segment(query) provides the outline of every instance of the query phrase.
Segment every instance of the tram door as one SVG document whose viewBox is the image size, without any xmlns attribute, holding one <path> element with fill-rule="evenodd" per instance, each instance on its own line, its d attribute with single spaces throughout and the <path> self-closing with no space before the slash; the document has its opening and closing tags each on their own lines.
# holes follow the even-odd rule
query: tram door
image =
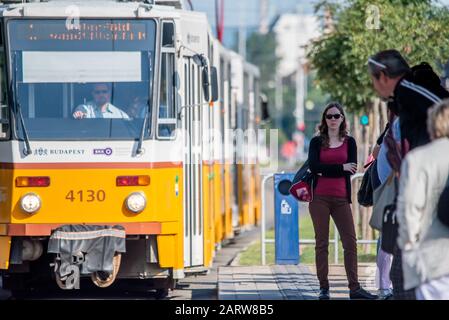
<svg viewBox="0 0 449 320">
<path fill-rule="evenodd" d="M 185 183 L 184 190 L 184 267 L 202 266 L 204 263 L 203 251 L 204 252 L 203 212 L 202 185 L 202 156 L 201 152 L 202 148 L 201 116 L 202 106 L 200 106 L 202 101 L 201 72 L 200 68 L 191 58 L 185 57 L 183 69 L 184 75 L 184 105 L 186 105 L 183 125 L 185 134 L 184 135 L 186 150 L 184 157 L 184 179 Z"/>
</svg>

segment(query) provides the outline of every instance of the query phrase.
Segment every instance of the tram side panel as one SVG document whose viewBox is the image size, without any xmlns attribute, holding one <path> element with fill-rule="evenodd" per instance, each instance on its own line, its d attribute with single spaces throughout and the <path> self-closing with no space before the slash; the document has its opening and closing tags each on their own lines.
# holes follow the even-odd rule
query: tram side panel
<svg viewBox="0 0 449 320">
<path fill-rule="evenodd" d="M 221 140 L 220 136 L 214 136 L 214 151 L 213 174 L 214 198 L 214 214 L 215 236 L 215 246 L 220 249 L 223 238 L 224 223 L 223 225 L 224 207 L 223 203 L 224 201 L 224 195 L 222 175 L 223 165 L 221 158 L 222 148 Z M 220 127 L 220 123 L 221 113 L 220 115 L 221 102 L 216 102 L 213 107 L 214 125 L 214 129 L 217 133 L 221 133 Z"/>
<path fill-rule="evenodd" d="M 261 221 L 261 177 L 260 166 L 258 158 L 258 149 L 259 147 L 258 142 L 259 137 L 258 137 L 261 121 L 261 112 L 260 89 L 260 78 L 256 77 L 254 81 L 254 101 L 255 119 L 254 119 L 256 135 L 256 139 L 254 142 L 254 166 L 255 188 L 255 217 L 256 225 L 260 225 Z"/>
<path fill-rule="evenodd" d="M 202 179 L 203 183 L 203 191 L 204 221 L 204 267 L 211 267 L 215 249 L 214 232 L 214 177 L 212 152 L 212 148 L 209 142 L 210 136 L 212 108 L 203 102 L 203 106 L 201 107 L 202 113 L 203 133 L 202 138 L 204 159 L 202 165 L 203 175 Z"/>
<path fill-rule="evenodd" d="M 202 88 L 202 70 L 194 58 L 196 54 L 202 54 L 210 59 L 209 54 L 211 40 L 208 36 L 209 28 L 205 15 L 188 12 L 183 12 L 179 29 L 182 46 L 181 56 L 184 62 L 183 70 L 184 78 L 184 105 L 189 106 L 185 112 L 199 115 L 185 120 L 186 133 L 191 136 L 190 146 L 193 157 L 190 156 L 191 166 L 200 166 L 201 173 L 199 177 L 200 185 L 195 187 L 196 191 L 185 194 L 188 198 L 186 202 L 186 218 L 191 220 L 200 230 L 194 237 L 201 239 L 201 245 L 188 236 L 183 240 L 191 243 L 185 243 L 185 267 L 210 266 L 214 254 L 217 229 L 214 218 L 216 208 L 214 198 L 215 190 L 214 185 L 212 160 L 210 148 L 206 142 L 211 123 L 210 107 L 204 99 Z M 197 174 L 192 171 L 190 174 L 186 173 L 191 183 L 195 184 L 191 174 Z M 198 232 L 193 228 L 187 227 L 184 232 Z M 199 256 L 202 251 L 202 259 L 194 259 Z M 191 130 L 198 125 L 199 131 Z M 186 168 L 190 166 L 186 158 Z M 189 189 L 193 187 L 187 182 Z"/>
<path fill-rule="evenodd" d="M 225 238 L 230 238 L 234 237 L 233 220 L 233 198 L 232 196 L 233 192 L 232 188 L 233 186 L 232 179 L 233 181 L 232 168 L 232 156 L 229 151 L 230 142 L 228 133 L 231 129 L 230 122 L 231 113 L 230 102 L 230 62 L 228 59 L 223 66 L 223 71 L 225 75 L 223 82 L 223 104 L 224 102 L 223 115 L 224 119 L 223 124 L 224 129 L 223 134 L 224 156 L 223 154 L 224 176 L 225 210 L 225 224 L 224 233 Z"/>
</svg>

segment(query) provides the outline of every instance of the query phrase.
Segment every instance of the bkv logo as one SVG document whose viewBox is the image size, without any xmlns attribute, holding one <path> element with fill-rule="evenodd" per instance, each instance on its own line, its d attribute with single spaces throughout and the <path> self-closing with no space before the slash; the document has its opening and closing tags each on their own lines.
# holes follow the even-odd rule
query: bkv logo
<svg viewBox="0 0 449 320">
<path fill-rule="evenodd" d="M 103 149 L 93 149 L 93 154 L 96 155 L 104 155 L 108 156 L 112 155 L 113 150 L 110 148 L 105 148 Z"/>
<path fill-rule="evenodd" d="M 47 156 L 48 154 L 48 149 L 40 147 L 40 148 L 34 150 L 34 155 L 37 156 Z M 25 154 L 25 151 L 24 152 Z"/>
</svg>

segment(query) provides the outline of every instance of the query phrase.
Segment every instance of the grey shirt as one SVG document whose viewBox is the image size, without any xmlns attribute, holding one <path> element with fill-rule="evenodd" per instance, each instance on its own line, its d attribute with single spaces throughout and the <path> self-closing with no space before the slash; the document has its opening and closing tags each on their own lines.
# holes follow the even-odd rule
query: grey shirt
<svg viewBox="0 0 449 320">
<path fill-rule="evenodd" d="M 86 114 L 85 118 L 116 118 L 129 119 L 129 116 L 123 111 L 108 102 L 106 109 L 103 113 L 98 106 L 97 108 L 95 103 L 91 101 L 90 101 L 85 104 L 80 105 L 73 111 L 75 112 L 80 111 Z"/>
<path fill-rule="evenodd" d="M 422 284 L 434 279 L 449 275 L 449 228 L 443 225 L 437 217 L 437 204 L 440 196 L 446 184 L 449 174 L 449 138 L 440 138 L 430 143 L 412 150 L 406 156 L 402 164 L 397 209 L 397 217 L 399 225 L 398 245 L 402 250 L 402 264 L 404 275 L 404 290 L 415 288 Z"/>
</svg>

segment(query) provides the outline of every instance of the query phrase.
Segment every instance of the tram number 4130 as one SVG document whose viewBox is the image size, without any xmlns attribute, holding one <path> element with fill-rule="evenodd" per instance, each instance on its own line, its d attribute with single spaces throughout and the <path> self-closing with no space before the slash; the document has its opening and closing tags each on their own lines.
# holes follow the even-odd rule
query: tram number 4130
<svg viewBox="0 0 449 320">
<path fill-rule="evenodd" d="M 67 194 L 65 198 L 66 199 L 71 201 L 72 202 L 76 201 L 85 202 L 93 202 L 97 201 L 101 202 L 105 200 L 106 196 L 105 191 L 103 190 L 81 190 L 77 191 L 73 190 L 70 190 Z"/>
</svg>

